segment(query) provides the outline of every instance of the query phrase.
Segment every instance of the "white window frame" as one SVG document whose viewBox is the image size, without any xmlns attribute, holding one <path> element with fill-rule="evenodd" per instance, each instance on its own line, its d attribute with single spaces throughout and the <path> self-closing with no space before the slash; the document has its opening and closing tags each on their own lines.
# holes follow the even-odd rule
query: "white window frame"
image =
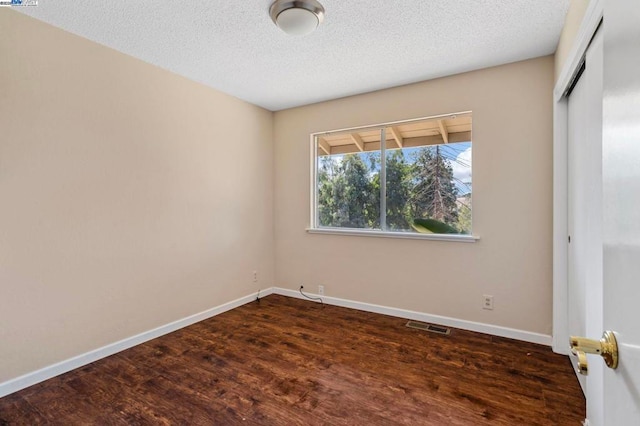
<svg viewBox="0 0 640 426">
<path fill-rule="evenodd" d="M 311 234 L 320 234 L 350 236 L 357 236 L 391 238 L 432 240 L 437 241 L 461 242 L 470 243 L 478 241 L 480 237 L 476 235 L 434 234 L 429 234 L 380 230 L 348 228 L 331 228 L 318 226 L 319 221 L 317 205 L 318 196 L 317 169 L 317 137 L 331 133 L 337 133 L 358 130 L 384 128 L 391 126 L 426 120 L 435 120 L 452 116 L 472 113 L 472 111 L 462 111 L 459 112 L 387 122 L 361 126 L 351 127 L 311 133 L 310 138 L 310 208 L 309 227 L 305 230 Z M 384 151 L 384 144 L 381 144 L 381 151 Z M 381 171 L 384 167 L 384 161 L 381 165 Z"/>
</svg>

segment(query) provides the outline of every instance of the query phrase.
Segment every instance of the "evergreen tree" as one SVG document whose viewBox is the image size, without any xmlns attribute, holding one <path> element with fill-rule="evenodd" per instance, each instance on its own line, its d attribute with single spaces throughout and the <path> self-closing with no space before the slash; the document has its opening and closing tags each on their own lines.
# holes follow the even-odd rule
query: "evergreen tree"
<svg viewBox="0 0 640 426">
<path fill-rule="evenodd" d="M 458 198 L 458 220 L 457 227 L 462 234 L 470 234 L 472 226 L 472 219 L 471 200 L 470 193 Z"/>
<path fill-rule="evenodd" d="M 336 157 L 328 156 L 320 157 L 318 161 L 318 213 L 320 226 L 362 228 L 379 227 L 379 173 L 375 172 L 380 162 L 379 157 L 374 154 L 346 154 L 339 161 Z M 365 161 L 367 159 L 370 165 L 370 169 Z"/>
<path fill-rule="evenodd" d="M 334 181 L 336 170 L 336 161 L 330 156 L 319 157 L 318 164 L 318 209 L 319 225 L 330 227 L 336 226 L 336 207 L 334 197 Z"/>
<path fill-rule="evenodd" d="M 372 184 L 369 178 L 369 170 L 360 154 L 348 154 L 343 157 L 342 166 L 344 181 L 344 195 L 342 201 L 346 216 L 340 215 L 338 227 L 365 228 L 369 226 L 369 221 L 372 216 L 373 202 L 374 196 L 372 193 Z"/>
<path fill-rule="evenodd" d="M 453 170 L 448 160 L 441 154 L 439 145 L 434 147 L 423 147 L 417 153 L 415 162 L 413 166 L 413 176 L 414 184 L 412 192 L 411 208 L 413 217 L 428 217 L 452 225 L 457 225 L 458 213 L 456 202 L 457 192 L 454 182 Z"/>
<path fill-rule="evenodd" d="M 368 224 L 369 228 L 380 229 L 380 171 L 381 155 L 379 151 L 375 151 L 367 153 L 367 158 L 369 162 L 369 170 L 371 186 L 370 189 L 370 199 L 368 204 L 367 213 Z"/>
<path fill-rule="evenodd" d="M 406 162 L 402 150 L 394 150 L 391 154 L 387 154 L 386 164 L 387 194 L 386 192 L 387 209 L 387 225 L 389 230 L 404 230 L 411 229 L 409 217 L 409 207 L 408 202 L 410 198 L 410 176 L 411 168 Z"/>
<path fill-rule="evenodd" d="M 349 220 L 349 209 L 348 200 L 346 199 L 347 183 L 342 165 L 341 165 L 333 179 L 332 194 L 333 226 L 340 227 L 348 226 Z"/>
<path fill-rule="evenodd" d="M 450 225 L 464 233 L 469 233 L 471 228 L 470 194 L 468 199 L 469 203 L 460 203 L 466 199 L 462 195 L 458 201 L 458 193 L 450 161 L 446 156 L 446 152 L 441 146 L 433 146 L 419 148 L 411 162 L 407 161 L 402 150 L 389 150 L 387 154 L 386 167 L 387 187 L 386 191 L 387 221 L 387 230 L 409 230 L 415 218 L 430 218 Z M 380 152 L 346 154 L 341 156 L 323 156 L 318 158 L 318 213 L 320 226 L 358 228 L 380 228 Z"/>
</svg>

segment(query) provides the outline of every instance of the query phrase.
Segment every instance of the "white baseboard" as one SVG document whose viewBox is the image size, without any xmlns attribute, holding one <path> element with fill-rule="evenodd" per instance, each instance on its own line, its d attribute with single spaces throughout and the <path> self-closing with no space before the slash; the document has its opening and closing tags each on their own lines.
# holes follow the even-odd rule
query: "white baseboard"
<svg viewBox="0 0 640 426">
<path fill-rule="evenodd" d="M 0 398 L 7 395 L 51 378 L 78 368 L 148 341 L 254 301 L 259 293 L 254 293 L 243 297 L 139 334 L 40 369 L 7 381 L 0 384 Z M 492 325 L 424 313 L 332 297 L 322 296 L 324 303 L 364 311 L 442 325 L 550 346 L 552 341 L 551 336 Z M 263 297 L 274 294 L 303 299 L 307 299 L 295 290 L 274 287 L 261 290 L 258 296 Z M 314 294 L 309 294 L 315 297 L 320 297 Z"/>
<path fill-rule="evenodd" d="M 78 368 L 114 354 L 185 327 L 220 314 L 253 301 L 257 298 L 258 293 L 254 293 L 201 312 L 139 334 L 107 345 L 74 357 L 9 380 L 0 384 L 0 398 L 7 395 L 51 378 Z M 272 288 L 267 288 L 259 291 L 259 297 L 264 297 L 272 294 Z"/>
<path fill-rule="evenodd" d="M 429 314 L 355 301 L 307 293 L 313 297 L 321 297 L 324 303 L 337 306 L 349 308 L 419 321 L 424 322 L 437 324 L 477 332 L 539 344 L 551 346 L 552 340 L 552 336 L 537 333 L 482 323 Z M 276 294 L 302 299 L 307 299 L 298 292 L 300 291 L 276 287 L 271 290 Z"/>
</svg>

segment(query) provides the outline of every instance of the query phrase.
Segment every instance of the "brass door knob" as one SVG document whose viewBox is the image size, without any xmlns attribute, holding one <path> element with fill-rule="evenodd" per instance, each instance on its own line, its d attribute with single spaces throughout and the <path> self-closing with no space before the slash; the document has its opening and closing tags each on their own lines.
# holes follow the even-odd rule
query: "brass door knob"
<svg viewBox="0 0 640 426">
<path fill-rule="evenodd" d="M 586 353 L 582 351 L 579 351 L 573 352 L 574 350 L 572 348 L 572 352 L 577 356 L 577 360 L 576 367 L 581 375 L 588 375 L 588 364 L 587 360 Z"/>
<path fill-rule="evenodd" d="M 588 375 L 588 368 L 586 355 L 587 353 L 600 355 L 605 361 L 606 365 L 610 368 L 615 369 L 618 365 L 618 348 L 614 333 L 611 331 L 605 331 L 600 341 L 576 336 L 570 336 L 570 345 L 572 353 L 578 357 L 577 366 L 579 372 L 584 375 Z"/>
</svg>

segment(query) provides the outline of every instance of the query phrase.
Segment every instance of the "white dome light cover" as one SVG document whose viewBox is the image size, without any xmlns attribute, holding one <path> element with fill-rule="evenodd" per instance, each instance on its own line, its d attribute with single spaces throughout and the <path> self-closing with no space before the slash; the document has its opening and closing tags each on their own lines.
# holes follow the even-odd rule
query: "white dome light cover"
<svg viewBox="0 0 640 426">
<path fill-rule="evenodd" d="M 270 15 L 272 20 L 281 30 L 290 35 L 305 35 L 314 31 L 323 20 L 324 16 L 324 7 L 316 0 L 277 0 L 270 6 Z"/>
</svg>

